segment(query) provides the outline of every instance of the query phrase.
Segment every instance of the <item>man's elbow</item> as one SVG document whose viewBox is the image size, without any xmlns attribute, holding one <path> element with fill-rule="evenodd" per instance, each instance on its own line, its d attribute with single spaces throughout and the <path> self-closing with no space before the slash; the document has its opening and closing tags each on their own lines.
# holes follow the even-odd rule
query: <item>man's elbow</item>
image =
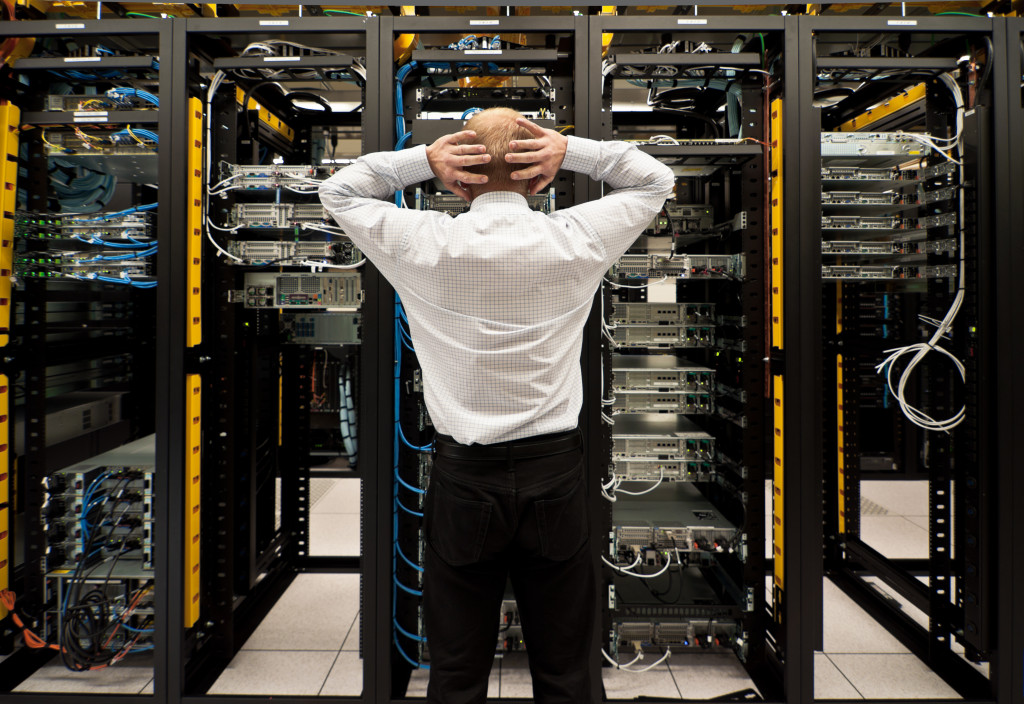
<svg viewBox="0 0 1024 704">
<path fill-rule="evenodd" d="M 671 197 L 675 184 L 675 177 L 671 168 L 664 164 L 660 164 L 661 168 L 657 180 L 659 191 L 663 194 L 666 199 Z"/>
</svg>

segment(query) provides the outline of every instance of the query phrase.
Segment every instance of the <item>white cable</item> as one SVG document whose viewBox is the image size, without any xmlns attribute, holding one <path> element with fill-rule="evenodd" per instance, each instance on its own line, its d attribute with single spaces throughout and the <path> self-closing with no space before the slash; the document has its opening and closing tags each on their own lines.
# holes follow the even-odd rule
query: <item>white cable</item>
<svg viewBox="0 0 1024 704">
<path fill-rule="evenodd" d="M 629 491 L 616 487 L 616 493 L 621 493 L 632 496 L 640 496 L 654 491 L 664 481 L 664 468 L 660 467 L 660 475 L 658 480 L 654 481 L 653 485 L 643 490 L 635 492 Z M 622 480 L 626 482 L 631 480 Z M 631 481 L 637 481 L 636 479 Z"/>
<path fill-rule="evenodd" d="M 622 574 L 643 579 L 652 579 L 660 576 L 666 572 L 672 565 L 671 557 L 667 560 L 664 566 L 657 572 L 650 574 L 637 573 L 629 571 L 632 567 L 637 566 L 639 559 L 627 568 L 623 568 L 614 564 L 602 555 L 601 558 L 604 563 L 613 569 Z"/>
<path fill-rule="evenodd" d="M 616 283 L 605 277 L 605 281 L 614 287 L 619 288 L 639 289 L 646 288 L 653 285 L 664 282 L 669 277 L 665 275 L 657 281 L 648 282 L 647 284 L 639 285 L 629 285 Z"/>
<path fill-rule="evenodd" d="M 642 649 L 639 651 L 637 657 L 629 663 L 623 664 L 619 663 L 609 656 L 607 652 L 602 647 L 601 651 L 606 660 L 617 669 L 622 670 L 627 672 L 640 673 L 646 672 L 668 660 L 671 654 L 671 650 L 667 648 L 665 654 L 657 661 L 649 665 L 639 669 L 629 669 L 631 665 L 642 659 L 643 655 Z"/>
<path fill-rule="evenodd" d="M 933 349 L 950 358 L 964 383 L 966 379 L 964 364 L 954 355 L 937 344 L 947 335 L 962 305 L 965 293 L 965 242 L 964 219 L 965 215 L 964 188 L 965 179 L 961 161 L 956 161 L 962 166 L 958 169 L 959 191 L 958 208 L 959 252 L 958 288 L 953 303 L 929 340 L 901 347 L 885 350 L 887 357 L 875 367 L 876 373 L 885 372 L 888 388 L 899 404 L 902 412 L 912 423 L 926 430 L 948 432 L 966 419 L 966 406 L 962 406 L 956 414 L 944 420 L 937 420 L 913 406 L 904 398 L 905 388 L 914 369 Z M 962 157 L 962 146 L 959 141 L 961 136 L 964 104 L 962 92 L 950 74 L 943 74 L 939 77 L 950 89 L 956 106 L 957 122 L 956 143 L 950 145 L 949 149 L 956 148 L 958 155 Z M 911 352 L 913 356 L 901 374 L 898 383 L 894 388 L 892 370 L 901 357 Z"/>
<path fill-rule="evenodd" d="M 330 269 L 349 270 L 358 268 L 364 265 L 366 261 L 365 258 L 355 263 L 346 265 L 337 265 L 325 262 L 321 262 L 309 260 L 304 260 L 298 263 L 298 266 L 310 266 L 311 272 L 316 273 L 325 269 Z"/>
</svg>

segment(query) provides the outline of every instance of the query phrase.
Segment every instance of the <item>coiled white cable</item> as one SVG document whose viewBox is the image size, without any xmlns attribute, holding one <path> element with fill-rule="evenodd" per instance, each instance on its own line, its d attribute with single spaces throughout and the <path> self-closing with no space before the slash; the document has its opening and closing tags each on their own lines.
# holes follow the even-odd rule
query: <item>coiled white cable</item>
<svg viewBox="0 0 1024 704">
<path fill-rule="evenodd" d="M 965 368 L 962 362 L 953 354 L 938 344 L 949 332 L 962 305 L 965 293 L 964 184 L 965 180 L 961 161 L 950 158 L 946 151 L 956 149 L 958 156 L 962 156 L 960 138 L 962 134 L 964 103 L 962 91 L 951 74 L 945 73 L 938 78 L 950 89 L 956 108 L 956 136 L 942 141 L 953 141 L 948 147 L 940 148 L 930 138 L 927 143 L 959 165 L 959 214 L 958 218 L 959 244 L 958 288 L 953 302 L 943 319 L 937 323 L 936 330 L 928 341 L 886 350 L 887 357 L 875 367 L 876 373 L 885 373 L 888 387 L 905 415 L 912 423 L 926 430 L 948 432 L 966 419 L 966 406 L 962 406 L 953 416 L 943 420 L 937 420 L 910 404 L 904 396 L 906 385 L 915 368 L 933 349 L 949 358 L 956 368 L 962 381 L 966 381 Z M 901 373 L 898 383 L 894 385 L 893 369 L 902 356 L 913 353 L 913 357 Z M 925 323 L 936 324 L 935 319 L 924 319 Z M 923 135 L 909 135 L 917 138 Z"/>
</svg>

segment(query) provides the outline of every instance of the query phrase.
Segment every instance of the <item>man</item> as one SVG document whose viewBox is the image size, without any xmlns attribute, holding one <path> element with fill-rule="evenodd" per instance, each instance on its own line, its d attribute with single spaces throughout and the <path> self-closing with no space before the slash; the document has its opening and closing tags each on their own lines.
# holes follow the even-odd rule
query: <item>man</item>
<svg viewBox="0 0 1024 704">
<path fill-rule="evenodd" d="M 394 286 L 407 311 L 412 337 L 423 372 L 425 402 L 437 431 L 434 466 L 425 506 L 424 620 L 431 661 L 428 701 L 449 704 L 483 703 L 498 635 L 498 617 L 507 577 L 511 579 L 519 608 L 537 703 L 593 701 L 588 672 L 597 594 L 595 565 L 590 555 L 581 442 L 577 424 L 582 398 L 580 355 L 583 328 L 603 275 L 659 212 L 675 183 L 670 169 L 627 143 L 590 141 L 541 128 L 510 108 L 496 108 L 475 113 L 461 132 L 442 137 L 429 146 L 367 155 L 327 180 L 320 189 L 321 200 L 348 235 Z M 603 198 L 546 215 L 529 209 L 525 195 L 542 192 L 562 168 L 583 173 L 617 189 Z M 471 204 L 469 211 L 454 218 L 444 213 L 403 209 L 380 199 L 433 176 Z"/>
</svg>

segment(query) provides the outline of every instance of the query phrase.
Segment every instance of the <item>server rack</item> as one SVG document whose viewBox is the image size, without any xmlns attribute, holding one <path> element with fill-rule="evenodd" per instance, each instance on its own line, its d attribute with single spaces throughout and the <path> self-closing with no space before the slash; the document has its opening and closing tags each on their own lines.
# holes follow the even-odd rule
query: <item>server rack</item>
<svg viewBox="0 0 1024 704">
<path fill-rule="evenodd" d="M 379 373 L 377 347 L 377 274 L 323 211 L 315 187 L 342 164 L 376 148 L 378 125 L 363 118 L 376 112 L 377 26 L 375 19 L 326 16 L 315 17 L 208 19 L 190 19 L 180 30 L 189 65 L 180 89 L 191 113 L 190 143 L 201 149 L 188 177 L 198 189 L 190 203 L 196 217 L 190 232 L 201 239 L 188 261 L 202 269 L 202 314 L 210 332 L 189 350 L 185 370 L 204 379 L 207 418 L 201 451 L 210 469 L 203 475 L 202 490 L 220 510 L 205 514 L 201 529 L 201 613 L 176 632 L 172 665 L 177 696 L 200 699 L 299 571 L 371 574 L 375 530 L 362 530 L 362 555 L 322 556 L 311 551 L 310 480 L 372 477 L 375 465 L 374 386 Z M 371 481 L 362 481 L 362 525 L 376 526 Z M 373 614 L 378 591 L 363 577 L 360 588 L 361 613 Z M 361 652 L 372 649 L 376 632 L 367 627 L 361 630 Z M 373 660 L 364 657 L 364 683 L 372 683 Z"/>
<path fill-rule="evenodd" d="M 400 116 L 402 129 L 381 128 L 381 148 L 434 142 L 437 137 L 460 129 L 467 110 L 512 104 L 547 126 L 586 134 L 585 85 L 580 79 L 585 65 L 585 17 L 529 17 L 529 11 L 517 11 L 515 16 L 500 16 L 490 10 L 486 16 L 400 16 L 381 19 L 381 66 L 395 65 L 395 72 L 382 78 L 381 125 L 391 125 L 394 114 Z M 395 436 L 380 435 L 380 455 L 391 462 L 383 462 L 376 491 L 380 516 L 394 516 L 392 543 L 377 545 L 377 582 L 393 601 L 377 613 L 377 632 L 390 635 L 378 641 L 376 656 L 379 663 L 389 663 L 377 671 L 377 691 L 390 693 L 392 699 L 405 698 L 413 671 L 429 666 L 429 646 L 422 631 L 419 593 L 422 547 L 421 507 L 431 464 L 429 450 L 433 432 L 422 398 L 419 371 L 400 305 L 389 285 L 382 286 L 382 300 L 395 300 L 391 314 L 382 317 L 382 331 L 390 324 L 395 335 L 382 335 L 382 349 L 392 349 L 396 363 L 393 379 L 381 378 L 380 397 L 379 426 L 395 428 Z M 580 201 L 587 187 L 584 178 L 562 176 L 555 180 L 549 192 L 533 199 L 532 206 L 546 210 Z M 425 209 L 446 209 L 458 213 L 465 203 L 438 197 L 429 183 L 422 189 L 408 189 L 403 196 L 408 204 Z M 509 601 L 506 611 L 510 623 L 495 651 L 520 650 L 523 640 L 515 635 L 514 602 Z"/>
<path fill-rule="evenodd" d="M 649 623 L 651 647 L 674 658 L 709 650 L 735 652 L 761 691 L 768 698 L 781 694 L 781 650 L 782 592 L 774 593 L 774 608 L 765 606 L 764 482 L 771 462 L 766 363 L 770 327 L 769 256 L 771 222 L 770 193 L 773 183 L 781 185 L 782 171 L 771 175 L 772 124 L 778 122 L 784 40 L 782 18 L 670 17 L 593 17 L 591 21 L 591 113 L 602 117 L 591 126 L 596 137 L 641 140 L 639 147 L 672 164 L 678 178 L 675 198 L 612 272 L 604 294 L 605 328 L 589 378 L 591 427 L 602 429 L 603 454 L 591 458 L 595 473 L 614 482 L 647 477 L 647 483 L 625 484 L 644 497 L 615 492 L 615 503 L 604 503 L 602 520 L 616 535 L 625 531 L 632 505 L 658 493 L 677 493 L 682 486 L 701 488 L 694 497 L 733 522 L 736 538 L 727 548 L 697 540 L 687 554 L 693 569 L 679 575 L 684 587 L 713 586 L 714 597 L 687 604 L 686 594 L 659 617 L 649 617 L 622 591 L 641 579 L 620 568 L 606 568 L 606 589 L 614 589 L 614 607 L 604 610 L 602 622 L 609 652 L 633 639 L 622 631 Z M 673 462 L 660 443 L 652 462 L 638 464 L 624 425 L 661 425 L 668 418 L 689 418 L 713 437 L 714 450 L 700 455 L 699 462 Z M 672 402 L 684 387 L 650 375 L 634 384 L 623 365 L 681 365 L 684 358 L 708 370 L 715 380 L 695 404 Z M 665 322 L 646 317 L 666 313 L 665 309 L 687 302 L 686 325 L 670 337 Z M 628 112 L 627 84 L 648 88 L 647 102 L 655 111 Z M 724 118 L 710 126 L 685 110 L 669 111 L 692 102 L 692 111 L 712 115 L 720 101 Z M 673 631 L 704 618 L 699 627 L 679 638 Z M 670 282 L 669 298 L 654 295 L 660 280 Z M 656 413 L 633 417 L 631 411 L 643 409 Z M 769 68 L 777 78 L 769 90 Z M 661 486 L 670 475 L 677 485 Z M 662 557 L 658 567 L 671 568 Z M 657 464 L 658 472 L 641 468 Z"/>
<path fill-rule="evenodd" d="M 990 421 L 995 390 L 988 375 L 994 369 L 991 280 L 984 276 L 994 259 L 985 234 L 990 229 L 992 174 L 990 138 L 994 120 L 987 80 L 997 59 L 988 19 L 958 21 L 954 28 L 943 18 L 838 21 L 826 18 L 801 18 L 801 50 L 810 49 L 802 79 L 820 107 L 821 144 L 812 146 L 806 128 L 800 161 L 809 168 L 814 150 L 820 155 L 820 171 L 805 170 L 801 194 L 805 233 L 820 234 L 821 240 L 802 243 L 804 282 L 819 268 L 823 293 L 813 312 L 820 314 L 824 345 L 813 352 L 822 370 L 825 568 L 828 576 L 964 696 L 988 696 L 992 684 L 952 650 L 954 639 L 967 649 L 967 659 L 977 662 L 994 658 L 994 508 L 991 486 L 996 481 Z M 888 559 L 861 540 L 859 481 L 882 467 L 924 477 L 929 487 L 929 558 L 922 562 Z M 879 369 L 893 376 L 888 389 L 868 369 L 881 362 L 878 338 L 887 349 L 919 340 L 918 314 L 939 318 L 962 298 L 964 307 L 947 345 L 965 363 L 963 393 L 956 391 L 942 368 L 928 367 L 915 387 L 901 360 L 892 358 Z M 928 630 L 880 601 L 862 578 L 873 574 L 930 616 Z M 930 409 L 912 425 L 897 404 L 905 395 L 907 405 Z M 805 478 L 803 506 L 812 509 L 815 471 Z M 868 76 L 867 83 L 848 95 L 841 92 L 850 79 Z M 871 48 L 859 45 L 857 32 L 875 31 Z M 935 135 L 941 141 L 908 137 L 899 130 Z M 919 429 L 926 425 L 956 430 L 950 434 Z M 961 403 L 965 409 L 962 425 L 953 414 Z M 913 574 L 928 574 L 928 587 L 913 578 Z M 805 567 L 808 589 L 817 575 Z M 954 416 L 945 427 L 931 419 Z M 808 115 L 804 125 L 816 125 L 818 116 Z M 922 170 L 905 169 L 916 158 Z M 877 254 L 895 241 L 891 253 Z M 808 549 L 817 532 L 808 532 Z M 816 315 L 799 319 L 804 326 Z"/>
<path fill-rule="evenodd" d="M 106 641 L 140 664 L 129 650 L 153 650 L 152 672 L 161 680 L 167 617 L 168 445 L 167 390 L 157 369 L 166 367 L 170 333 L 154 324 L 168 310 L 173 256 L 171 89 L 171 71 L 159 71 L 159 58 L 171 63 L 171 26 L 153 21 L 58 22 L 41 20 L 9 23 L 4 32 L 21 40 L 13 70 L 5 74 L 5 234 L 4 295 L 7 388 L 24 387 L 23 398 L 5 399 L 3 585 L 17 591 L 17 618 L 43 642 L 60 643 L 71 666 L 112 658 L 79 637 L 82 618 L 108 634 Z M 56 649 L 20 647 L 3 662 L 3 690 L 9 691 L 50 661 Z M 10 653 L 18 621 L 4 610 L 5 649 Z M 84 88 L 80 98 L 60 86 Z M 9 699 L 37 699 L 32 695 L 6 694 Z M 92 608 L 78 605 L 81 598 L 92 599 Z M 160 186 L 168 188 L 163 200 L 156 196 Z M 129 626 L 138 637 L 124 638 Z M 166 111 L 155 110 L 162 97 Z"/>
</svg>

